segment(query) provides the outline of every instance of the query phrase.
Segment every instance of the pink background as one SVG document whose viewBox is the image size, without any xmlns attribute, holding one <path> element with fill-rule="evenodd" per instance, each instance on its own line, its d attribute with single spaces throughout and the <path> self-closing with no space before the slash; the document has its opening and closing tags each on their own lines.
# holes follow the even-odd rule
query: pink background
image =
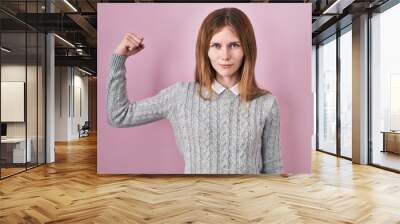
<svg viewBox="0 0 400 224">
<path fill-rule="evenodd" d="M 108 125 L 105 111 L 106 79 L 111 54 L 126 32 L 138 33 L 144 37 L 145 50 L 129 58 L 126 63 L 127 68 L 128 92 L 130 100 L 138 100 L 154 95 L 159 91 L 176 82 L 194 80 L 195 52 L 195 44 L 198 30 L 203 19 L 213 10 L 224 7 L 237 7 L 246 13 L 252 22 L 255 31 L 258 49 L 256 69 L 256 78 L 260 86 L 270 90 L 278 98 L 281 114 L 281 141 L 283 153 L 284 171 L 290 173 L 311 173 L 311 140 L 313 129 L 313 101 L 311 89 L 311 3 L 302 4 L 232 3 L 204 4 L 206 3 L 188 4 L 165 3 L 159 4 L 147 3 L 121 4 L 99 3 L 98 8 L 98 152 L 98 161 L 97 172 L 103 174 L 117 174 L 135 173 L 140 174 L 183 173 L 185 163 L 178 150 L 170 124 L 166 119 L 133 128 L 114 128 Z"/>
</svg>

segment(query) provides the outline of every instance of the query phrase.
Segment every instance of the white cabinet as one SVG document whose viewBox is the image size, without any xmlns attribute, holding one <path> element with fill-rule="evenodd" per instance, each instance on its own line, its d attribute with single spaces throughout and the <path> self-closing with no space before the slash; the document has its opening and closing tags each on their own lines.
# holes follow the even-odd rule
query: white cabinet
<svg viewBox="0 0 400 224">
<path fill-rule="evenodd" d="M 1 140 L 2 148 L 5 147 L 4 151 L 8 150 L 12 151 L 12 163 L 20 163 L 31 162 L 32 158 L 31 147 L 32 149 L 32 140 L 28 137 L 26 143 L 27 143 L 26 152 L 25 149 L 25 138 L 6 138 L 8 139 L 3 139 Z M 27 159 L 27 161 L 24 160 Z"/>
</svg>

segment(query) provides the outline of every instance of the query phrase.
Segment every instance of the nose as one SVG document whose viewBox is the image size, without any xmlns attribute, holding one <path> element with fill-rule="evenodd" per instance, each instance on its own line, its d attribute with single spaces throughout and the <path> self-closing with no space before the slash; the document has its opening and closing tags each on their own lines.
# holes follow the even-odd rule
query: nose
<svg viewBox="0 0 400 224">
<path fill-rule="evenodd" d="M 222 47 L 221 50 L 221 59 L 224 61 L 229 61 L 231 56 L 230 55 L 229 48 L 227 47 Z"/>
</svg>

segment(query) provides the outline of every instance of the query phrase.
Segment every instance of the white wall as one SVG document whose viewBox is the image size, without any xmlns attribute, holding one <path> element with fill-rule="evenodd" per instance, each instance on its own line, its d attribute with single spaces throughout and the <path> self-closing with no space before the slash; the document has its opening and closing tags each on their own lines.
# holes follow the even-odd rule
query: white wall
<svg viewBox="0 0 400 224">
<path fill-rule="evenodd" d="M 73 91 L 74 96 L 71 96 L 74 101 L 75 102 L 71 102 L 71 105 L 75 105 L 74 106 L 71 111 L 72 111 L 71 116 L 72 117 L 71 122 L 71 126 L 72 128 L 70 134 L 73 138 L 78 138 L 79 133 L 77 128 L 78 124 L 83 125 L 85 121 L 88 121 L 88 77 L 86 76 L 82 77 L 80 71 L 77 75 L 77 70 L 74 70 L 74 84 L 73 82 L 74 89 L 74 93 Z"/>
<path fill-rule="evenodd" d="M 69 118 L 68 110 L 69 106 L 68 99 L 69 101 L 68 90 L 69 82 L 68 67 L 56 67 L 55 70 L 55 141 L 68 141 L 68 116 Z"/>
<path fill-rule="evenodd" d="M 71 67 L 56 67 L 56 78 L 55 109 L 56 130 L 55 135 L 55 141 L 67 141 L 79 138 L 78 128 L 78 124 L 83 125 L 88 119 L 88 77 L 78 70 Z M 80 114 L 79 106 L 81 106 L 81 112 Z"/>
</svg>

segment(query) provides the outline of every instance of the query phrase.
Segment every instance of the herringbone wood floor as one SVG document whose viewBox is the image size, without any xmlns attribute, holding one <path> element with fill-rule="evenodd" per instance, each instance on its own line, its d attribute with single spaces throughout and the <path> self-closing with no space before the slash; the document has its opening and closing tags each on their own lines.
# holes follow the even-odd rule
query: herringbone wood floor
<svg viewBox="0 0 400 224">
<path fill-rule="evenodd" d="M 336 158 L 332 156 L 317 152 L 313 153 L 313 173 L 309 175 L 299 175 L 286 177 L 278 176 L 244 175 L 225 176 L 145 175 L 96 175 L 96 141 L 95 136 L 81 139 L 83 140 L 56 145 L 56 163 L 36 168 L 4 180 L 0 181 L 0 223 L 373 223 L 400 223 L 400 175 L 368 166 L 353 165 L 350 161 Z"/>
</svg>

